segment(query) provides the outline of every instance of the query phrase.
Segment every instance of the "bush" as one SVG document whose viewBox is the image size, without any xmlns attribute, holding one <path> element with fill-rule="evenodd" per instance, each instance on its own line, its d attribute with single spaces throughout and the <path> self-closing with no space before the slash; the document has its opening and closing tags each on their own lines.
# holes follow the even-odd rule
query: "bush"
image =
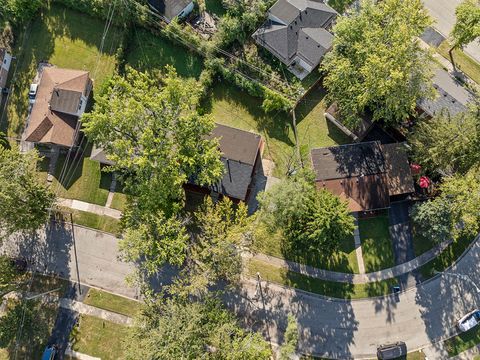
<svg viewBox="0 0 480 360">
<path fill-rule="evenodd" d="M 269 89 L 265 89 L 264 96 L 264 100 L 262 104 L 262 109 L 266 112 L 270 112 L 278 110 L 279 111 L 283 111 L 288 112 L 293 106 L 292 102 L 285 97 L 276 92 Z"/>
</svg>

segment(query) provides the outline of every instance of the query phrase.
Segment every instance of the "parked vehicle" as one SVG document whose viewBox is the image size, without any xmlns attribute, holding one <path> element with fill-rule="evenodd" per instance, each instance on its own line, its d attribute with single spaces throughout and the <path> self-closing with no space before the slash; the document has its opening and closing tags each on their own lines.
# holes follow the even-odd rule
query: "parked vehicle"
<svg viewBox="0 0 480 360">
<path fill-rule="evenodd" d="M 41 360 L 53 360 L 56 358 L 57 350 L 57 346 L 55 345 L 49 345 L 51 346 L 47 346 L 42 356 Z"/>
<path fill-rule="evenodd" d="M 407 354 L 407 348 L 405 343 L 401 341 L 391 344 L 382 345 L 377 348 L 377 358 L 380 359 L 384 360 L 389 359 L 396 359 Z"/>
<path fill-rule="evenodd" d="M 31 84 L 30 87 L 29 94 L 28 92 L 29 102 L 31 104 L 33 104 L 35 101 L 36 96 L 37 92 L 38 84 Z"/>
<path fill-rule="evenodd" d="M 480 311 L 477 309 L 470 312 L 464 316 L 458 321 L 457 325 L 460 331 L 464 332 L 469 330 L 476 326 L 480 323 Z"/>
</svg>

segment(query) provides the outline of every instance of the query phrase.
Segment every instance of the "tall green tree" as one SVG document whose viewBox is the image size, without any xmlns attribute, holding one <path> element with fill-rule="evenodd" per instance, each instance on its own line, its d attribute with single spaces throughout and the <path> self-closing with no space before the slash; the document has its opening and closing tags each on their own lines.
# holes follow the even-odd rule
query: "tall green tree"
<svg viewBox="0 0 480 360">
<path fill-rule="evenodd" d="M 455 233 L 463 233 L 472 236 L 477 235 L 480 229 L 480 169 L 478 166 L 469 170 L 466 175 L 457 174 L 446 178 L 440 187 L 441 195 L 450 205 L 453 222 L 454 226 L 452 230 Z"/>
<path fill-rule="evenodd" d="M 296 319 L 292 314 L 288 314 L 288 320 L 287 327 L 284 336 L 284 342 L 280 349 L 280 360 L 290 360 L 295 354 L 299 339 L 298 326 Z"/>
<path fill-rule="evenodd" d="M 125 358 L 150 360 L 159 359 L 193 359 L 252 360 L 271 359 L 271 352 L 268 345 L 259 334 L 249 332 L 241 329 L 232 314 L 223 309 L 219 302 L 211 299 L 204 302 L 190 301 L 182 302 L 173 298 L 162 301 L 150 306 L 131 329 L 130 334 L 125 343 L 126 347 Z"/>
<path fill-rule="evenodd" d="M 218 148 L 218 142 L 205 138 L 214 128 L 214 121 L 209 115 L 200 116 L 196 109 L 202 90 L 195 80 L 180 78 L 172 67 L 168 67 L 160 82 L 156 78 L 129 68 L 124 77 L 116 75 L 109 81 L 104 92 L 97 97 L 93 112 L 83 115 L 82 121 L 86 135 L 98 145 L 104 148 L 110 160 L 115 162 L 114 169 L 124 176 L 123 180 L 127 191 L 136 197 L 135 208 L 140 211 L 161 209 L 167 218 L 174 214 L 181 208 L 184 195 L 183 186 L 189 179 L 193 179 L 200 185 L 213 183 L 222 175 L 223 169 Z"/>
<path fill-rule="evenodd" d="M 247 206 L 242 203 L 236 205 L 227 197 L 215 203 L 208 197 L 194 215 L 194 220 L 190 227 L 192 234 L 186 257 L 185 265 L 175 283 L 169 288 L 169 292 L 184 298 L 192 296 L 201 297 L 205 295 L 210 287 L 221 281 L 228 284 L 235 284 L 239 278 L 242 271 L 242 263 L 241 252 L 248 244 L 248 237 L 251 223 L 247 216 Z"/>
<path fill-rule="evenodd" d="M 480 2 L 477 0 L 465 0 L 459 5 L 458 5 L 455 11 L 456 18 L 456 22 L 450 35 L 452 39 L 452 46 L 449 52 L 452 64 L 455 68 L 455 63 L 453 57 L 453 50 L 456 48 L 462 48 L 466 45 L 480 38 Z"/>
<path fill-rule="evenodd" d="M 434 116 L 432 119 L 418 122 L 418 123 L 408 140 L 412 146 L 414 160 L 432 172 L 436 172 L 442 175 L 452 175 L 456 173 L 464 174 L 473 166 L 480 163 L 480 118 L 478 108 L 473 108 L 468 111 L 452 116 L 447 112 L 443 112 Z"/>
<path fill-rule="evenodd" d="M 330 192 L 325 190 L 317 191 L 314 184 L 313 175 L 310 171 L 302 171 L 297 175 L 274 186 L 259 197 L 260 209 L 259 219 L 267 224 L 272 229 L 279 229 L 283 232 L 292 248 L 321 252 L 327 256 L 333 253 L 338 247 L 341 241 L 352 236 L 354 228 L 354 219 L 351 215 L 346 202 Z"/>
<path fill-rule="evenodd" d="M 326 73 L 324 83 L 329 93 L 330 100 L 337 102 L 343 119 L 348 126 L 353 127 L 357 125 L 360 117 L 367 109 L 373 112 L 373 120 L 384 120 L 391 124 L 396 124 L 406 119 L 414 113 L 416 102 L 419 98 L 431 95 L 431 56 L 420 47 L 417 38 L 432 23 L 420 0 L 386 0 L 382 1 L 364 0 L 359 12 L 351 12 L 345 16 L 339 17 L 333 30 L 335 34 L 332 50 L 325 57 L 322 68 Z"/>
<path fill-rule="evenodd" d="M 440 243 L 453 237 L 453 231 L 454 225 L 452 215 L 451 202 L 441 196 L 425 202 L 415 204 L 411 211 L 411 218 L 413 222 L 415 233 L 427 240 L 429 240 L 435 243 Z"/>
<path fill-rule="evenodd" d="M 10 149 L 0 147 L 0 239 L 18 231 L 32 232 L 37 230 L 47 221 L 49 209 L 54 202 L 55 195 L 49 190 L 45 184 L 40 181 L 36 172 L 36 165 L 39 160 L 38 152 L 32 151 L 22 154 L 17 147 Z"/>
<path fill-rule="evenodd" d="M 43 0 L 0 0 L 0 17 L 3 17 L 3 19 L 8 20 L 16 24 L 22 23 L 32 18 L 39 8 L 45 4 Z"/>
</svg>

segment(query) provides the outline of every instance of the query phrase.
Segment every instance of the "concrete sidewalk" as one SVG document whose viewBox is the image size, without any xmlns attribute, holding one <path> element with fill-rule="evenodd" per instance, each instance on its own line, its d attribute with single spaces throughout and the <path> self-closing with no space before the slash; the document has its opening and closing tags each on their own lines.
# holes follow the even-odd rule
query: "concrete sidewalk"
<svg viewBox="0 0 480 360">
<path fill-rule="evenodd" d="M 120 219 L 122 214 L 121 211 L 117 210 L 104 206 L 89 203 L 77 200 L 69 199 L 65 199 L 59 198 L 58 205 L 61 206 L 73 209 L 78 210 L 94 213 L 98 215 L 104 216 L 108 216 L 116 219 Z"/>
<path fill-rule="evenodd" d="M 304 275 L 323 280 L 356 284 L 364 284 L 384 280 L 402 275 L 410 272 L 416 269 L 437 257 L 451 242 L 451 239 L 440 244 L 412 260 L 394 267 L 375 272 L 362 274 L 353 274 L 337 272 L 321 269 L 263 254 L 255 254 L 252 258 L 280 268 L 284 268 Z"/>
<path fill-rule="evenodd" d="M 60 307 L 63 308 L 74 311 L 78 313 L 92 316 L 108 321 L 123 325 L 129 326 L 133 325 L 133 319 L 127 316 L 95 307 L 73 300 L 65 298 L 60 298 L 59 303 Z"/>
</svg>

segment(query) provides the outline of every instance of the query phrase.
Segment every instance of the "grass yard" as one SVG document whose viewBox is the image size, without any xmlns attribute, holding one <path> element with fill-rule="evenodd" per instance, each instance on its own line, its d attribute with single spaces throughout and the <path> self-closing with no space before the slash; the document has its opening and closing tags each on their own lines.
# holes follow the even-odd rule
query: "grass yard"
<svg viewBox="0 0 480 360">
<path fill-rule="evenodd" d="M 253 278 L 258 271 L 262 279 L 279 284 L 322 295 L 343 299 L 354 299 L 379 296 L 385 295 L 391 293 L 391 287 L 398 284 L 395 278 L 378 282 L 366 284 L 354 284 L 326 281 L 311 277 L 284 269 L 275 267 L 269 264 L 255 260 L 251 260 L 248 265 L 248 272 Z"/>
<path fill-rule="evenodd" d="M 89 70 L 94 81 L 94 91 L 98 89 L 106 78 L 113 74 L 116 65 L 115 54 L 122 35 L 122 31 L 112 27 L 106 37 L 102 54 L 100 54 L 100 47 L 104 25 L 103 21 L 64 7 L 53 3 L 31 22 L 31 27 L 16 35 L 17 41 L 12 54 L 18 58 L 10 70 L 10 77 L 15 71 L 17 65 L 15 78 L 10 86 L 12 90 L 5 118 L 1 119 L 0 130 L 6 130 L 9 137 L 20 137 L 27 117 L 29 86 L 35 76 L 39 60 L 45 60 L 60 67 Z"/>
<path fill-rule="evenodd" d="M 111 203 L 110 207 L 114 209 L 116 209 L 122 211 L 125 209 L 127 202 L 127 196 L 124 194 L 120 192 L 116 192 L 113 197 L 112 203 Z"/>
<path fill-rule="evenodd" d="M 57 213 L 57 218 L 61 221 L 66 222 L 70 222 L 70 217 L 65 213 L 72 213 L 73 217 L 73 222 L 76 224 L 95 229 L 116 235 L 118 235 L 120 231 L 120 221 L 114 218 L 108 216 L 104 216 L 98 215 L 94 213 L 73 209 L 68 208 L 64 208 L 62 213 Z"/>
<path fill-rule="evenodd" d="M 455 49 L 453 52 L 453 58 L 455 62 L 456 67 L 467 75 L 473 80 L 480 85 L 480 63 L 477 62 L 465 53 L 460 49 Z M 450 61 L 449 49 L 452 48 L 446 39 L 438 48 L 437 51 L 445 58 Z"/>
<path fill-rule="evenodd" d="M 373 218 L 365 219 L 359 219 L 359 228 L 362 246 L 363 257 L 365 266 L 366 273 L 388 268 L 395 266 L 394 262 L 393 249 L 389 231 L 389 220 L 387 215 L 381 215 Z"/>
<path fill-rule="evenodd" d="M 139 313 L 141 309 L 142 305 L 140 302 L 129 299 L 103 291 L 97 289 L 91 288 L 88 293 L 84 301 L 84 303 L 92 306 L 121 314 L 128 316 L 133 317 Z"/>
<path fill-rule="evenodd" d="M 205 3 L 205 8 L 208 13 L 216 15 L 219 17 L 221 17 L 226 14 L 226 10 L 223 6 L 221 0 L 206 0 Z"/>
<path fill-rule="evenodd" d="M 64 176 L 62 176 L 62 170 L 67 159 L 67 154 L 61 154 L 56 165 L 55 173 L 55 177 L 52 183 L 52 189 L 58 192 L 58 196 L 64 198 L 74 199 L 103 206 L 106 204 L 112 177 L 111 173 L 101 171 L 101 167 L 100 163 L 89 159 L 91 146 L 88 146 L 82 157 L 82 150 L 77 156 L 72 152 L 66 166 L 66 171 Z"/>
<path fill-rule="evenodd" d="M 249 95 L 230 84 L 224 82 L 215 84 L 212 91 L 211 103 L 206 105 L 216 122 L 261 134 L 266 142 L 264 157 L 271 160 L 275 163 L 274 175 L 278 177 L 284 177 L 289 169 L 295 168 L 294 160 L 296 156 L 294 135 L 291 115 L 281 112 L 270 114 L 265 114 L 261 107 L 262 100 Z M 299 143 L 301 148 L 301 153 L 307 157 L 309 150 L 316 147 L 329 146 L 347 142 L 348 140 L 339 130 L 329 124 L 324 116 L 325 106 L 323 90 L 317 89 L 310 94 L 298 107 L 296 111 Z"/>
<path fill-rule="evenodd" d="M 323 269 L 341 272 L 352 273 L 359 273 L 353 238 L 342 241 L 339 245 L 339 250 L 331 256 L 322 256 L 321 251 L 315 253 L 308 249 L 300 249 L 296 251 L 289 248 L 283 245 L 285 241 L 280 231 L 273 233 L 268 230 L 263 224 L 259 224 L 256 228 L 254 247 L 255 251 L 269 255 L 289 260 Z"/>
<path fill-rule="evenodd" d="M 450 357 L 452 357 L 475 346 L 480 343 L 480 328 L 475 326 L 474 328 L 466 332 L 460 334 L 449 339 L 444 342 L 445 349 L 446 349 Z"/>
<path fill-rule="evenodd" d="M 94 317 L 85 315 L 81 315 L 78 325 L 73 330 L 70 336 L 70 340 L 73 345 L 72 347 L 75 351 L 105 360 L 115 360 L 123 358 L 123 341 L 126 337 L 128 332 L 128 328 L 124 326 L 107 321 Z"/>
<path fill-rule="evenodd" d="M 154 34 L 149 31 L 139 27 L 135 27 L 133 31 L 133 36 L 128 50 L 127 63 L 137 70 L 144 71 L 149 70 L 162 69 L 168 64 L 173 65 L 176 69 L 178 74 L 184 77 L 193 77 L 198 78 L 203 68 L 203 60 L 197 55 L 189 51 L 181 45 L 174 43 L 168 39 Z"/>
<path fill-rule="evenodd" d="M 474 239 L 474 237 L 461 236 L 457 239 L 444 250 L 441 254 L 431 261 L 420 267 L 419 269 L 421 273 L 424 278 L 429 278 L 434 276 L 438 272 L 442 272 L 454 263 L 463 253 Z"/>
<path fill-rule="evenodd" d="M 436 246 L 438 244 L 431 239 L 426 238 L 415 232 L 415 229 L 413 229 L 413 245 L 416 258 L 417 257 Z"/>
</svg>

